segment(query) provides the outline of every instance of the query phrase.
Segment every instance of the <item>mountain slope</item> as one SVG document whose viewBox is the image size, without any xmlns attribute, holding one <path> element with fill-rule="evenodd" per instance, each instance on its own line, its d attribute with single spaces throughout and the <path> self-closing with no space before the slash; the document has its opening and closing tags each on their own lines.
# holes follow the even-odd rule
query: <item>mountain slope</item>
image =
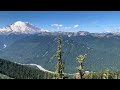
<svg viewBox="0 0 120 90">
<path fill-rule="evenodd" d="M 76 68 L 79 64 L 75 60 L 78 55 L 81 54 L 87 54 L 87 58 L 85 62 L 85 69 L 94 71 L 103 70 L 107 68 L 115 70 L 118 69 L 119 71 L 120 60 L 119 62 L 120 54 L 120 47 L 119 49 L 120 43 L 120 37 L 108 37 L 110 38 L 104 37 L 100 37 L 102 38 L 91 36 L 92 35 L 82 36 L 73 36 L 69 37 L 65 35 L 62 36 L 63 40 L 62 46 L 63 54 L 62 52 L 63 58 L 63 62 L 66 68 L 65 72 L 68 73 L 73 73 L 77 72 Z M 27 36 L 23 38 L 16 41 L 6 48 L 2 50 L 1 49 L 0 57 L 6 59 L 11 60 L 14 62 L 16 62 L 26 64 L 31 64 L 31 63 L 40 65 L 44 68 L 51 71 L 55 71 L 55 66 L 57 62 L 57 60 L 53 57 L 56 51 L 57 46 L 56 37 L 57 36 L 51 35 L 45 35 L 35 34 L 33 35 Z"/>
<path fill-rule="evenodd" d="M 0 60 L 0 71 L 1 75 L 0 73 L 0 78 L 4 78 L 5 79 L 11 77 L 15 79 L 52 79 L 53 78 L 53 74 L 52 73 L 46 72 L 42 70 L 27 66 L 28 65 L 23 65 L 11 62 L 7 60 L 1 59 Z M 8 77 L 6 76 L 10 76 Z"/>
<path fill-rule="evenodd" d="M 55 70 L 55 66 L 57 62 L 57 60 L 53 57 L 56 51 L 57 47 L 56 36 L 52 36 L 50 35 L 44 36 L 36 34 L 35 35 L 31 35 L 22 39 L 19 40 L 15 42 L 11 45 L 3 50 L 2 49 L 2 53 L 0 53 L 0 57 L 3 58 L 11 60 L 14 62 L 22 63 L 27 64 L 32 64 L 30 63 L 41 65 L 45 68 L 51 71 L 53 71 Z M 62 45 L 63 53 L 63 62 L 66 67 L 66 71 L 69 72 L 76 72 L 76 68 L 75 70 L 77 64 L 76 59 L 75 61 L 77 55 L 82 54 L 89 54 L 89 53 L 91 49 L 87 48 L 89 47 L 85 45 L 81 43 L 82 44 L 79 44 L 76 42 L 72 40 L 65 36 L 63 36 L 63 41 Z M 71 65 L 71 68 L 68 67 Z"/>
<path fill-rule="evenodd" d="M 18 21 L 6 27 L 0 29 L 0 34 L 12 34 L 10 33 L 19 34 L 31 34 L 45 32 L 49 32 L 46 30 L 41 29 L 37 27 L 36 27 L 33 25 L 27 22 Z"/>
</svg>

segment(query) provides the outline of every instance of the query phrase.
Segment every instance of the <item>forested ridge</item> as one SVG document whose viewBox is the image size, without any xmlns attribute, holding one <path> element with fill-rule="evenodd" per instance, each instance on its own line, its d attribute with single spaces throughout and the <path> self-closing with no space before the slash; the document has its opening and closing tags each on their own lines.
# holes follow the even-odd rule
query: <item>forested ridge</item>
<svg viewBox="0 0 120 90">
<path fill-rule="evenodd" d="M 41 70 L 36 69 L 28 66 L 22 65 L 8 61 L 9 60 L 0 59 L 0 73 L 4 74 L 12 78 L 19 79 L 47 79 L 52 78 L 52 74 L 47 72 L 45 72 Z"/>
</svg>

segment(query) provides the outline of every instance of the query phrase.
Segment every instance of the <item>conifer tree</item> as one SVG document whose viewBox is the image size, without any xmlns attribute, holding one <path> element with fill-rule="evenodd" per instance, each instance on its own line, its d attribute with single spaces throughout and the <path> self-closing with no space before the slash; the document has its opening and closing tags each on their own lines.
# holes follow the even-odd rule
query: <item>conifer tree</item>
<svg viewBox="0 0 120 90">
<path fill-rule="evenodd" d="M 109 68 L 108 70 L 107 68 L 103 74 L 103 79 L 112 79 L 110 78 L 111 74 Z"/>
<path fill-rule="evenodd" d="M 59 33 L 57 40 L 58 45 L 57 50 L 55 56 L 55 57 L 58 61 L 58 62 L 55 68 L 56 68 L 55 74 L 56 72 L 55 78 L 59 79 L 63 79 L 64 77 L 64 76 L 63 72 L 64 68 L 62 60 L 62 44 L 61 46 L 62 42 L 62 39 L 60 35 Z"/>
<path fill-rule="evenodd" d="M 86 56 L 84 55 L 78 55 L 80 56 L 76 57 L 76 59 L 80 64 L 79 68 L 78 66 L 77 68 L 79 72 L 80 76 L 80 79 L 83 79 L 84 73 L 84 65 L 83 64 L 85 60 Z"/>
</svg>

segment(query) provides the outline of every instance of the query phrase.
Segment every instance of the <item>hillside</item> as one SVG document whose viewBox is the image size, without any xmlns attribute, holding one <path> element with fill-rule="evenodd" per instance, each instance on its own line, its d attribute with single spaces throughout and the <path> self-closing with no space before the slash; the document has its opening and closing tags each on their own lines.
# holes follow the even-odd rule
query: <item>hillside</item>
<svg viewBox="0 0 120 90">
<path fill-rule="evenodd" d="M 39 69 L 34 68 L 29 66 L 19 64 L 8 61 L 9 60 L 0 59 L 0 69 L 1 77 L 0 78 L 6 79 L 6 78 L 10 79 L 9 78 L 10 77 L 15 79 L 50 79 L 54 76 L 52 75 L 54 74 L 46 72 Z M 3 74 L 6 75 L 8 75 L 6 76 L 3 76 Z M 10 76 L 8 77 L 7 76 L 8 76 Z"/>
<path fill-rule="evenodd" d="M 107 68 L 114 70 L 119 70 L 120 68 L 119 69 L 120 61 L 119 63 L 120 54 L 119 56 L 120 50 L 119 45 L 120 47 L 120 42 L 119 36 L 115 36 L 107 38 L 108 37 L 94 37 L 90 35 L 82 36 L 73 36 L 69 37 L 65 35 L 62 36 L 63 40 L 62 44 L 63 56 L 63 62 L 66 68 L 65 72 L 68 73 L 76 73 L 76 66 L 78 66 L 78 64 L 75 59 L 80 54 L 87 54 L 87 58 L 85 63 L 86 67 L 86 70 L 91 70 L 96 71 L 103 70 Z M 57 60 L 54 58 L 53 57 L 55 53 L 57 45 L 56 40 L 56 36 L 52 35 L 47 35 L 35 34 L 33 35 L 29 35 L 14 41 L 13 43 L 0 51 L 0 57 L 15 62 L 26 64 L 36 64 L 40 65 L 48 70 L 53 71 L 55 70 L 55 67 Z M 18 35 L 15 37 L 19 37 L 22 35 Z"/>
<path fill-rule="evenodd" d="M 30 63 L 41 65 L 45 68 L 51 71 L 54 71 L 55 69 L 54 65 L 55 66 L 57 62 L 57 60 L 53 57 L 56 51 L 57 44 L 56 41 L 56 36 L 46 35 L 47 36 L 32 35 L 27 37 L 26 37 L 15 42 L 11 45 L 3 50 L 0 56 L 2 58 L 4 58 L 8 60 L 13 60 L 11 61 L 25 64 L 32 64 Z M 63 62 L 66 67 L 66 71 L 69 72 L 76 72 L 76 68 L 77 62 L 75 60 L 77 55 L 78 56 L 80 54 L 89 54 L 89 53 L 91 49 L 89 49 L 87 48 L 89 47 L 84 44 L 79 44 L 71 39 L 70 40 L 67 36 L 63 37 L 63 44 L 62 42 L 63 50 Z M 71 68 L 68 67 L 71 66 Z M 75 53 L 72 53 L 73 52 Z"/>
</svg>

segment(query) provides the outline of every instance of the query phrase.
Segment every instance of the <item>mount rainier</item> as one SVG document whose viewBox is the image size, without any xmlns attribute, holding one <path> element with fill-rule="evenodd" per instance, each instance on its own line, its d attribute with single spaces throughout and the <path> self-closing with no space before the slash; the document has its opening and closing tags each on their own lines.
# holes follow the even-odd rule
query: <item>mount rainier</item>
<svg viewBox="0 0 120 90">
<path fill-rule="evenodd" d="M 48 30 L 41 29 L 37 27 L 36 27 L 33 25 L 27 22 L 18 21 L 12 24 L 7 26 L 8 27 L 0 28 L 0 34 L 9 34 L 13 33 L 18 34 L 32 34 L 44 32 L 48 32 Z"/>
</svg>

